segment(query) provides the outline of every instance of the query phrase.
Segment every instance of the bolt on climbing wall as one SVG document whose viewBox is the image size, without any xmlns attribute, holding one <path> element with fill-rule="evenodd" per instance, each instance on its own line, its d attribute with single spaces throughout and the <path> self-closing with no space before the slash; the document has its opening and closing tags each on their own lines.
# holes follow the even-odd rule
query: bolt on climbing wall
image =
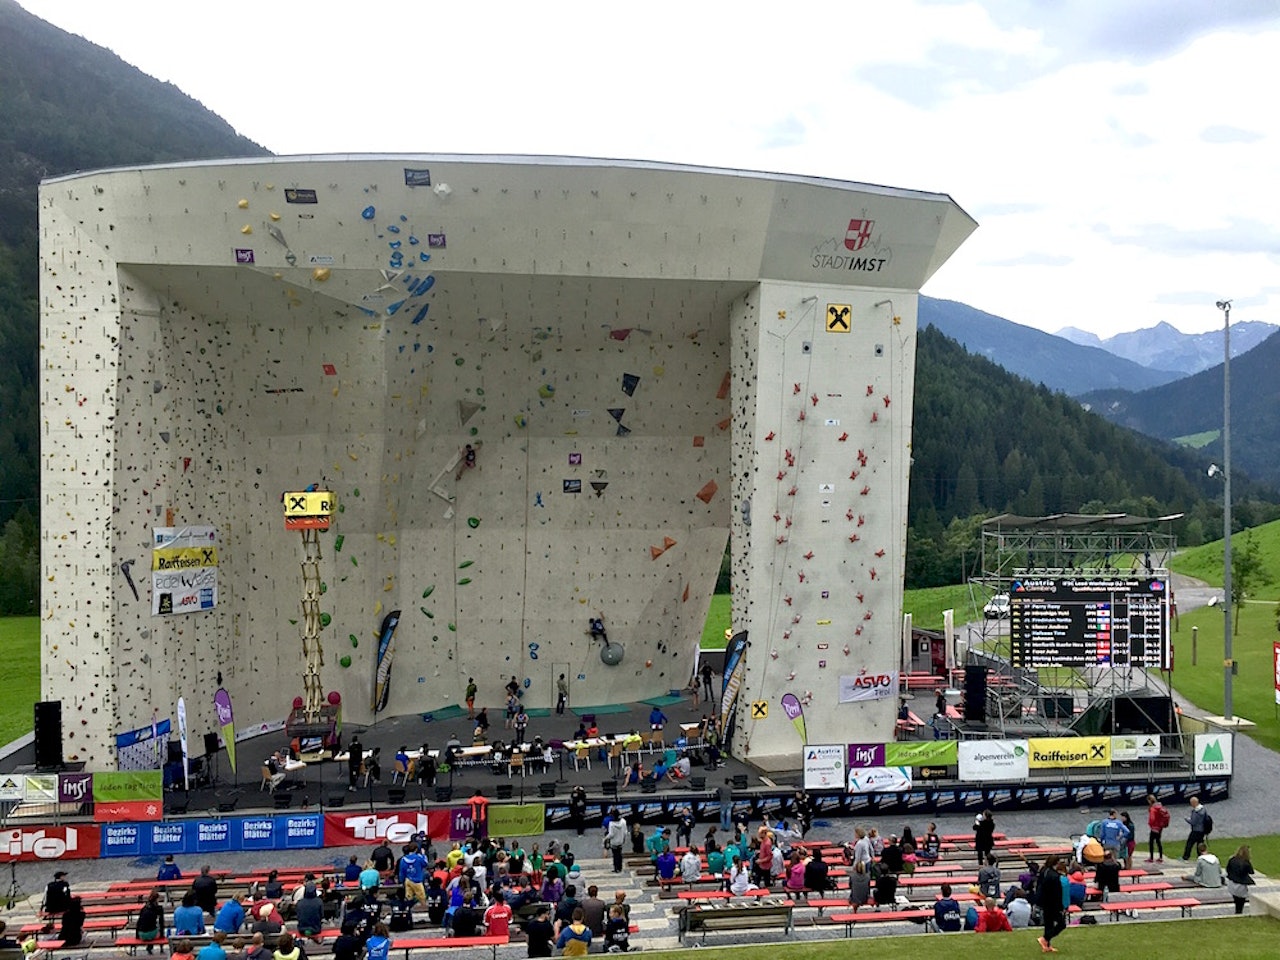
<svg viewBox="0 0 1280 960">
<path fill-rule="evenodd" d="M 642 164 L 417 157 L 239 161 L 82 174 L 42 185 L 43 693 L 69 690 L 68 753 L 109 767 L 116 733 L 147 724 L 185 696 L 194 733 L 216 728 L 211 693 L 225 685 L 244 724 L 282 720 L 304 688 L 299 578 L 317 567 L 322 683 L 355 722 L 455 705 L 473 675 L 483 703 L 500 706 L 503 685 L 515 675 L 530 706 L 551 706 L 561 672 L 577 707 L 662 695 L 687 683 L 722 555 L 734 524 L 735 624 L 774 638 L 751 652 L 749 681 L 766 694 L 815 691 L 834 672 L 787 650 L 789 618 L 821 616 L 811 590 L 856 583 L 874 620 L 849 627 L 851 649 L 888 630 L 901 573 L 902 504 L 894 499 L 910 420 L 909 361 L 915 302 L 899 294 L 901 321 L 873 337 L 898 365 L 869 356 L 867 332 L 891 322 L 862 274 L 811 281 L 831 266 L 828 217 L 833 204 L 896 210 L 912 225 L 895 253 L 872 232 L 874 286 L 914 290 L 972 224 L 946 197 L 822 181 Z M 188 585 L 195 613 L 159 613 L 149 573 L 155 529 L 195 527 L 216 533 L 216 602 Z M 283 492 L 333 490 L 339 507 L 308 557 L 280 519 Z M 814 325 L 829 301 L 849 304 L 854 333 L 835 351 L 800 352 L 796 323 Z M 856 517 L 831 526 L 817 496 L 840 468 L 839 496 Z M 746 752 L 782 750 L 786 744 L 762 729 L 741 741 Z M 402 612 L 393 640 L 380 629 L 388 612 Z M 851 370 L 871 386 L 864 396 L 846 382 Z"/>
</svg>

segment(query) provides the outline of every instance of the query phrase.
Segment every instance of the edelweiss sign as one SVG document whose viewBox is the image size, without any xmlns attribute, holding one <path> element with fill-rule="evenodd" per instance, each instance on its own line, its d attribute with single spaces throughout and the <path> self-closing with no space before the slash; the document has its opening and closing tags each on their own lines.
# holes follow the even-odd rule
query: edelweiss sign
<svg viewBox="0 0 1280 960">
<path fill-rule="evenodd" d="M 839 677 L 839 690 L 838 699 L 840 703 L 885 699 L 895 696 L 899 687 L 899 672 L 870 673 L 865 668 L 855 675 Z"/>
</svg>

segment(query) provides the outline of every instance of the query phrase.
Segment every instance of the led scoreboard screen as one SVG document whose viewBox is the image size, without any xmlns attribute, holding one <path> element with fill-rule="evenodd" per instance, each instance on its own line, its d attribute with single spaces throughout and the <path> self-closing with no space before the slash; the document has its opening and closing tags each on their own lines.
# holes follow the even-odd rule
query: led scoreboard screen
<svg viewBox="0 0 1280 960">
<path fill-rule="evenodd" d="M 1010 630 L 1012 666 L 1024 668 L 1106 666 L 1168 669 L 1169 584 L 1161 578 L 1044 577 L 1015 580 L 1010 589 Z"/>
</svg>

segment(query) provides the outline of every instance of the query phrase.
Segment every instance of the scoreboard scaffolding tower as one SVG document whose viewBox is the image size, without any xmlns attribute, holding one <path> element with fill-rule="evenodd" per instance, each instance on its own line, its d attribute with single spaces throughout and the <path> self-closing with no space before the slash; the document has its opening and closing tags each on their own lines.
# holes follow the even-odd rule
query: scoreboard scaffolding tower
<svg viewBox="0 0 1280 960">
<path fill-rule="evenodd" d="M 328 529 L 336 500 L 331 491 L 309 491 L 286 492 L 283 497 L 285 508 L 285 529 L 300 531 L 303 546 L 302 575 L 302 646 L 304 666 L 304 684 L 303 713 L 307 723 L 320 724 L 324 702 L 320 674 L 324 663 L 320 632 L 323 626 L 320 600 L 323 590 L 320 574 L 321 552 L 318 533 Z"/>
</svg>

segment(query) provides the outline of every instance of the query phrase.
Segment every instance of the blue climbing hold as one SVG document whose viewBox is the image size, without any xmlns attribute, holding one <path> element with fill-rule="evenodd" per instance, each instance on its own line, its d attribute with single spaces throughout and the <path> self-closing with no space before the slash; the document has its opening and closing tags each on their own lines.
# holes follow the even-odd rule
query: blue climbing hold
<svg viewBox="0 0 1280 960">
<path fill-rule="evenodd" d="M 426 318 L 430 304 L 424 304 L 416 314 L 412 320 L 412 324 L 417 325 L 421 323 Z M 420 345 L 415 343 L 414 350 L 416 353 Z"/>
<path fill-rule="evenodd" d="M 429 291 L 435 285 L 435 279 L 434 275 L 427 275 L 420 284 L 419 294 Z"/>
<path fill-rule="evenodd" d="M 370 205 L 363 209 L 361 213 L 362 218 L 366 220 L 370 220 L 374 219 L 376 212 L 374 206 Z"/>
<path fill-rule="evenodd" d="M 424 252 L 420 252 L 419 257 L 420 261 L 424 263 L 431 261 L 431 255 Z"/>
<path fill-rule="evenodd" d="M 392 316 L 402 307 L 405 302 L 406 301 L 403 300 L 390 304 L 386 308 L 386 312 L 387 316 Z"/>
<path fill-rule="evenodd" d="M 403 214 L 401 214 L 399 218 L 402 223 L 407 221 L 407 216 Z"/>
<path fill-rule="evenodd" d="M 395 225 L 388 225 L 385 229 L 389 232 L 395 234 L 400 234 L 400 228 Z"/>
<path fill-rule="evenodd" d="M 401 246 L 401 241 L 397 240 L 389 241 L 389 246 L 392 250 L 397 249 Z"/>
<path fill-rule="evenodd" d="M 415 236 L 411 234 L 408 238 L 409 245 L 417 245 L 420 243 L 419 239 Z"/>
</svg>

